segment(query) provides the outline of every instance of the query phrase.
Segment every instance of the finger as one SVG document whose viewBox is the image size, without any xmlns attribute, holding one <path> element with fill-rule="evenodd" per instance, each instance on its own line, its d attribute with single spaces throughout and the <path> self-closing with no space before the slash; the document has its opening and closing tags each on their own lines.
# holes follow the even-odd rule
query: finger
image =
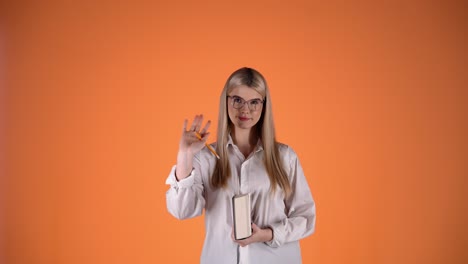
<svg viewBox="0 0 468 264">
<path fill-rule="evenodd" d="M 205 126 L 201 131 L 200 134 L 204 135 L 208 130 L 209 126 L 210 128 L 211 122 L 212 121 L 208 120 Z"/>
<path fill-rule="evenodd" d="M 185 118 L 183 126 L 183 131 L 181 132 L 186 132 L 187 130 L 186 129 L 188 122 L 187 118 L 186 120 Z"/>
<path fill-rule="evenodd" d="M 202 127 L 203 118 L 203 114 L 202 114 L 200 115 L 199 116 L 199 117 L 195 125 L 195 130 L 196 132 L 200 131 L 201 125 Z"/>
<path fill-rule="evenodd" d="M 196 122 L 198 118 L 198 116 L 197 114 L 194 118 L 194 120 L 193 120 L 189 131 L 195 131 Z"/>
<path fill-rule="evenodd" d="M 251 242 L 252 241 L 248 238 L 240 241 L 239 240 L 239 244 L 243 247 L 244 247 L 250 244 Z"/>
<path fill-rule="evenodd" d="M 261 229 L 254 223 L 252 223 L 252 228 L 253 232 L 256 232 Z"/>
<path fill-rule="evenodd" d="M 246 245 L 248 244 L 244 242 L 246 241 L 244 240 L 235 240 L 234 238 L 234 242 L 238 244 L 243 247 Z"/>
</svg>

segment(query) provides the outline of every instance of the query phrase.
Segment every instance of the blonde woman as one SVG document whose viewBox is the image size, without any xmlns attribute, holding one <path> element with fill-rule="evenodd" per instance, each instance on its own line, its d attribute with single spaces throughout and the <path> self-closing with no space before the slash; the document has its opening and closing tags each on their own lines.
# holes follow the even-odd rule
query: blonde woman
<svg viewBox="0 0 468 264">
<path fill-rule="evenodd" d="M 246 263 L 256 264 L 267 263 L 301 263 L 299 240 L 312 234 L 315 228 L 315 204 L 296 153 L 289 147 L 276 141 L 271 101 L 266 80 L 259 72 L 251 68 L 242 68 L 232 73 L 228 79 L 221 94 L 217 136 L 217 143 L 209 145 L 219 154 L 219 159 L 205 146 L 211 121 L 203 122 L 203 115 L 196 115 L 189 128 L 185 119 L 176 163 L 166 182 L 170 187 L 166 195 L 168 211 L 179 220 L 201 215 L 205 208 L 205 240 L 201 257 L 201 263 L 225 264 Z M 232 196 L 247 193 L 251 195 L 251 220 L 252 236 L 241 240 L 236 240 L 233 235 Z"/>
</svg>

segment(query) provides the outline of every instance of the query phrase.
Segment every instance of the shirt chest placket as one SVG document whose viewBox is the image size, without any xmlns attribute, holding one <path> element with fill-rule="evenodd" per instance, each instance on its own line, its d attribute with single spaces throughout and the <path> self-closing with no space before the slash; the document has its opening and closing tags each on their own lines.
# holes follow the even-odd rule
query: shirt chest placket
<svg viewBox="0 0 468 264">
<path fill-rule="evenodd" d="M 248 172 L 249 166 L 248 161 L 244 161 L 241 165 L 240 173 L 239 178 L 239 194 L 245 194 L 249 193 L 249 184 L 248 178 L 249 174 Z"/>
</svg>

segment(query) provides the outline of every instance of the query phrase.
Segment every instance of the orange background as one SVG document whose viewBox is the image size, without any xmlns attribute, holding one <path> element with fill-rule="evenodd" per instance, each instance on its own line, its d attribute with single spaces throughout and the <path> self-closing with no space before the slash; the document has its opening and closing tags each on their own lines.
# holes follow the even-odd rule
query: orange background
<svg viewBox="0 0 468 264">
<path fill-rule="evenodd" d="M 166 178 L 175 160 L 183 120 L 202 112 L 216 124 L 219 94 L 229 74 L 241 66 L 254 67 L 264 74 L 270 85 L 278 139 L 292 146 L 298 153 L 317 204 L 316 234 L 301 241 L 304 263 L 468 263 L 467 198 L 467 122 L 467 1 L 291 1 L 95 1 L 4 1 L 1 5 L 1 93 L 2 155 L 5 159 L 0 182 L 0 264 L 195 263 L 199 261 L 204 235 L 203 218 L 180 221 L 170 216 L 165 205 Z"/>
</svg>

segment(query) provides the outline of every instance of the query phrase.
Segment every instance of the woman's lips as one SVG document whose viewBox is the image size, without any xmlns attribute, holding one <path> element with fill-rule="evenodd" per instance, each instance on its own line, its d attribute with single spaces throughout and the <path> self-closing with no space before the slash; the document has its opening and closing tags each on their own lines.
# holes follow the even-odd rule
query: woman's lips
<svg viewBox="0 0 468 264">
<path fill-rule="evenodd" d="M 246 121 L 250 120 L 250 118 L 244 117 L 240 117 L 238 118 L 242 121 Z"/>
</svg>

